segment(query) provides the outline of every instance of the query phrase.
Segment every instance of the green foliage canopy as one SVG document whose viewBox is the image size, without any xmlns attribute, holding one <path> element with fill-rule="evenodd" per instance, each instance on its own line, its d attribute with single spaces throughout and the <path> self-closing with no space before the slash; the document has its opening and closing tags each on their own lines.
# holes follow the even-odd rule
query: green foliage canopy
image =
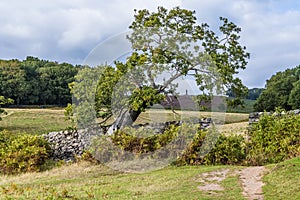
<svg viewBox="0 0 300 200">
<path fill-rule="evenodd" d="M 17 60 L 0 60 L 0 94 L 8 98 L 14 99 L 16 105 L 28 105 L 32 104 L 41 105 L 53 104 L 60 105 L 65 105 L 71 101 L 71 96 L 68 84 L 74 81 L 74 77 L 80 67 L 65 63 L 61 63 L 61 64 L 28 56 L 25 60 L 21 61 Z"/>
<path fill-rule="evenodd" d="M 274 111 L 276 107 L 280 107 L 287 110 L 296 109 L 300 108 L 300 103 L 299 99 L 300 95 L 300 66 L 290 69 L 288 69 L 282 72 L 278 72 L 269 79 L 266 84 L 265 89 L 261 94 L 254 106 L 255 111 Z"/>
<path fill-rule="evenodd" d="M 132 33 L 128 38 L 132 46 L 133 52 L 127 59 L 125 63 L 117 62 L 115 68 L 111 67 L 106 67 L 98 82 L 96 97 L 96 110 L 103 116 L 111 116 L 112 112 L 111 104 L 112 99 L 118 99 L 117 105 L 126 105 L 128 110 L 133 114 L 137 115 L 151 105 L 159 102 L 164 99 L 166 95 L 175 95 L 177 85 L 174 82 L 179 79 L 189 76 L 194 77 L 196 82 L 203 94 L 210 96 L 214 93 L 220 94 L 225 90 L 231 89 L 235 93 L 237 98 L 247 93 L 247 88 L 243 85 L 240 79 L 235 76 L 240 69 L 245 69 L 249 55 L 246 51 L 245 47 L 240 45 L 239 40 L 240 28 L 225 18 L 220 18 L 221 24 L 219 28 L 219 32 L 215 32 L 205 23 L 198 25 L 195 16 L 195 12 L 177 7 L 169 10 L 159 6 L 157 12 L 150 13 L 148 10 L 135 10 L 134 20 L 130 26 Z M 162 81 L 156 81 L 167 72 L 171 75 L 165 76 Z M 230 103 L 240 103 L 239 99 Z M 130 98 L 125 95 L 120 94 L 131 94 Z M 121 96 L 113 96 L 113 87 L 115 95 Z"/>
</svg>

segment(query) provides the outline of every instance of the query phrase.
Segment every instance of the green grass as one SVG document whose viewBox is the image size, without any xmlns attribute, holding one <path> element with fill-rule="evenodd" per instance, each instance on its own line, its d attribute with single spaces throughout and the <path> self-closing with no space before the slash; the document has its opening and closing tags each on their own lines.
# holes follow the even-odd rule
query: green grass
<svg viewBox="0 0 300 200">
<path fill-rule="evenodd" d="M 202 166 L 195 166 L 177 167 L 173 166 L 150 172 L 140 174 L 116 172 L 103 166 L 92 166 L 86 162 L 54 169 L 48 172 L 37 173 L 6 177 L 1 177 L 0 185 L 2 189 L 0 192 L 2 199 L 46 199 L 46 197 L 56 199 L 69 197 L 69 199 L 188 199 L 242 199 L 240 188 L 232 190 L 228 188 L 234 188 L 238 186 L 238 180 L 235 178 L 230 178 L 224 183 L 228 190 L 220 191 L 216 194 L 211 194 L 201 191 L 197 188 L 201 183 L 197 182 L 197 178 L 204 172 L 212 171 L 224 168 L 234 168 L 226 166 L 212 166 L 208 167 Z"/>
<path fill-rule="evenodd" d="M 263 180 L 266 184 L 263 188 L 263 190 L 265 194 L 265 198 L 266 200 L 271 199 L 269 200 L 292 199 L 300 199 L 300 157 L 299 157 L 274 165 L 269 165 L 268 167 L 270 171 L 267 175 L 265 175 Z"/>
<path fill-rule="evenodd" d="M 4 115 L 2 121 L 0 121 L 0 130 L 7 130 L 14 133 L 19 133 L 40 134 L 47 133 L 53 131 L 65 130 L 69 126 L 68 122 L 65 121 L 64 116 L 64 109 L 5 109 L 8 113 L 8 115 Z"/>
<path fill-rule="evenodd" d="M 95 165 L 85 162 L 79 162 L 79 163 L 64 165 L 45 172 L 24 174 L 11 176 L 0 176 L 0 199 L 167 199 L 208 199 L 206 200 L 229 199 L 236 200 L 243 199 L 241 185 L 238 176 L 234 171 L 241 169 L 239 166 L 184 166 L 180 167 L 172 166 L 157 170 L 144 173 L 124 173 L 112 170 L 102 165 Z M 266 166 L 268 171 L 263 180 L 266 184 L 263 188 L 265 199 L 300 199 L 299 181 L 300 175 L 300 157 L 274 165 L 270 165 Z M 202 173 L 225 169 L 230 169 L 229 175 L 221 183 L 225 190 L 209 192 L 201 191 L 197 188 L 204 183 L 199 182 Z"/>
</svg>

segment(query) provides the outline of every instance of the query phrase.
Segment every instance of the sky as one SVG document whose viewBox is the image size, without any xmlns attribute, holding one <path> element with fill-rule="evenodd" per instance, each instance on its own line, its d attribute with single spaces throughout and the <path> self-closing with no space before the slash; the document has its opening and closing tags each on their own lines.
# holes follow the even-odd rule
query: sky
<svg viewBox="0 0 300 200">
<path fill-rule="evenodd" d="M 196 16 L 199 23 L 207 22 L 213 30 L 217 30 L 220 15 L 227 18 L 242 28 L 240 43 L 246 47 L 251 56 L 246 69 L 237 74 L 248 88 L 259 87 L 264 87 L 267 79 L 277 72 L 300 65 L 300 1 L 296 0 L 172 0 L 106 0 L 29 0 L 25 1 L 15 0 L 2 0 L 0 4 L 0 59 L 15 59 L 24 60 L 28 56 L 33 56 L 48 60 L 76 64 L 82 64 L 95 48 L 109 39 L 125 33 L 129 30 L 128 27 L 133 20 L 134 9 L 147 9 L 154 12 L 159 5 L 168 8 L 179 7 L 196 11 Z"/>
</svg>

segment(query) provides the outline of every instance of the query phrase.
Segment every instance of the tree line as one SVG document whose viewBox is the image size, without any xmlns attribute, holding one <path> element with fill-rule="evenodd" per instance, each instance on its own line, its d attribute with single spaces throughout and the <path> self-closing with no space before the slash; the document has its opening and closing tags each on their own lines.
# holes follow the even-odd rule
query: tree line
<svg viewBox="0 0 300 200">
<path fill-rule="evenodd" d="M 29 55 L 25 60 L 21 61 L 16 59 L 8 60 L 0 60 L 0 89 L 1 105 L 7 104 L 24 105 L 57 105 L 64 106 L 72 102 L 72 96 L 70 92 L 69 84 L 75 81 L 75 77 L 79 70 L 83 68 L 83 66 L 66 63 L 60 63 L 53 61 L 43 60 Z M 248 90 L 248 93 L 245 99 L 256 100 L 254 107 L 254 111 L 271 111 L 278 107 L 288 110 L 300 108 L 300 64 L 299 66 L 274 74 L 266 83 L 265 88 L 252 88 Z M 235 97 L 230 90 L 228 92 L 229 97 Z M 96 103 L 100 104 L 97 100 Z"/>
<path fill-rule="evenodd" d="M 282 72 L 278 72 L 272 76 L 269 80 L 266 81 L 266 85 L 264 89 L 254 105 L 254 109 L 257 111 L 274 111 L 276 107 L 280 107 L 286 110 L 296 109 L 300 109 L 300 65 L 290 69 L 286 69 L 286 70 Z"/>
<path fill-rule="evenodd" d="M 68 63 L 61 63 L 45 60 L 30 56 L 28 56 L 25 60 L 21 61 L 16 59 L 8 60 L 0 60 L 0 96 L 4 96 L 6 98 L 13 99 L 15 105 L 58 105 L 63 106 L 70 102 L 72 97 L 70 93 L 69 84 L 74 81 L 74 77 L 77 73 L 81 66 L 78 65 L 74 66 Z"/>
</svg>

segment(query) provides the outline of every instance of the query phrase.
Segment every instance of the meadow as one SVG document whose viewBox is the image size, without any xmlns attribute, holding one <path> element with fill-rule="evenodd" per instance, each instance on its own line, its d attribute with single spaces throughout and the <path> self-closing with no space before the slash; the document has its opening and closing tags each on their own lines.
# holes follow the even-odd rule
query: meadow
<svg viewBox="0 0 300 200">
<path fill-rule="evenodd" d="M 71 126 L 70 122 L 65 120 L 64 111 L 62 108 L 40 109 L 36 108 L 28 109 L 11 108 L 6 110 L 8 114 L 7 115 L 3 115 L 3 119 L 0 123 L 0 130 L 7 130 L 14 133 L 43 134 L 54 131 L 64 130 Z M 242 130 L 246 130 L 247 123 L 248 119 L 248 114 L 242 113 L 216 113 L 208 112 L 186 111 L 177 111 L 174 114 L 171 110 L 155 109 L 150 109 L 140 115 L 135 124 L 152 123 L 168 121 L 181 120 L 188 120 L 194 118 L 205 118 L 209 117 L 214 118 L 221 120 L 221 124 L 230 124 L 236 126 L 232 129 L 235 130 L 237 126 Z M 227 125 L 226 131 L 229 131 Z"/>
<path fill-rule="evenodd" d="M 144 173 L 127 173 L 115 171 L 102 165 L 95 165 L 85 162 L 78 162 L 80 163 L 66 164 L 50 170 L 38 173 L 29 173 L 12 176 L 0 176 L 0 199 L 208 199 L 233 199 L 245 199 L 242 194 L 241 180 L 235 171 L 240 171 L 245 167 L 235 166 L 184 166 L 180 167 L 172 166 L 157 170 Z M 266 200 L 295 199 L 300 199 L 299 183 L 300 169 L 300 157 L 274 165 L 266 165 L 267 171 L 265 171 L 263 180 L 265 184 L 263 187 L 264 196 Z M 200 180 L 203 173 L 218 171 L 223 169 L 230 170 L 225 179 L 219 183 L 225 189 L 220 191 L 203 191 L 198 188 L 206 184 L 206 183 Z"/>
<path fill-rule="evenodd" d="M 8 114 L 2 116 L 3 120 L 0 123 L 0 130 L 6 130 L 15 133 L 41 134 L 46 133 L 53 131 L 57 131 L 66 129 L 70 124 L 65 119 L 64 110 L 60 108 L 44 109 L 35 108 L 29 109 L 9 108 L 11 109 L 5 109 Z"/>
</svg>

